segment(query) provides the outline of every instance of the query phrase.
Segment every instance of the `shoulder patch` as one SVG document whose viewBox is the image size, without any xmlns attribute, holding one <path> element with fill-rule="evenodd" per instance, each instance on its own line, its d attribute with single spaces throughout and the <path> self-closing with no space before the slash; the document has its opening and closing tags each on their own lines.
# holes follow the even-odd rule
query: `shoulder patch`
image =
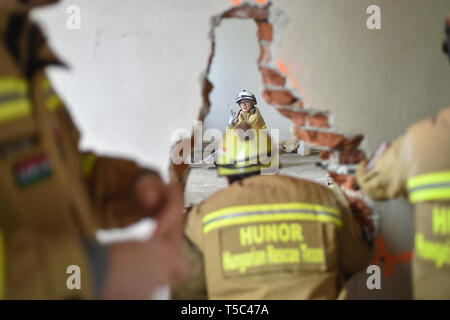
<svg viewBox="0 0 450 320">
<path fill-rule="evenodd" d="M 14 175 L 16 179 L 17 184 L 22 188 L 28 187 L 36 183 L 51 177 L 52 171 L 51 164 L 47 154 L 43 153 L 39 153 L 24 159 L 19 160 L 14 166 Z"/>
</svg>

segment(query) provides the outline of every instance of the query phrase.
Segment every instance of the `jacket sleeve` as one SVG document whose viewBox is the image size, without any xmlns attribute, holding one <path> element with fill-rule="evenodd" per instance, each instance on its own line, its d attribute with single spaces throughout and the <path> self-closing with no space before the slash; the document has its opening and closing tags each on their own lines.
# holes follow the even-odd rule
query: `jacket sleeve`
<svg viewBox="0 0 450 320">
<path fill-rule="evenodd" d="M 80 136 L 79 132 L 66 108 L 54 92 L 55 104 L 59 104 L 56 111 L 57 116 L 68 136 L 67 143 L 72 144 L 72 148 L 78 152 L 80 172 L 88 187 L 89 195 L 93 203 L 99 224 L 99 227 L 104 228 L 124 227 L 140 220 L 149 214 L 139 208 L 134 197 L 133 188 L 134 183 L 141 174 L 150 174 L 154 176 L 156 180 L 161 181 L 159 174 L 154 170 L 142 168 L 132 161 L 123 159 L 103 156 L 99 156 L 92 152 L 81 152 L 78 148 L 78 144 Z"/>
<path fill-rule="evenodd" d="M 202 252 L 203 250 L 203 240 L 202 221 L 203 215 L 201 209 L 201 204 L 194 206 L 188 214 L 187 219 L 185 230 L 185 233 L 188 239 Z"/>
<path fill-rule="evenodd" d="M 104 228 L 124 227 L 138 221 L 148 215 L 139 208 L 135 200 L 133 190 L 133 184 L 142 173 L 154 175 L 157 180 L 162 180 L 156 171 L 142 168 L 132 161 L 116 158 L 103 156 L 99 156 L 92 152 L 83 152 L 79 151 L 78 146 L 80 134 L 69 113 L 63 103 L 56 94 L 50 87 L 50 99 L 53 98 L 53 103 L 49 99 L 50 105 L 54 105 L 56 115 L 68 137 L 67 141 L 78 154 L 80 172 L 87 185 L 90 197 L 92 201 L 97 215 L 96 219 L 99 223 L 99 227 Z"/>
<path fill-rule="evenodd" d="M 363 237 L 361 224 L 356 220 L 351 211 L 349 204 L 341 190 L 336 187 L 333 190 L 337 196 L 339 210 L 340 210 L 342 221 L 342 226 L 338 241 L 338 255 L 340 271 L 343 276 L 347 277 L 364 269 L 368 265 L 373 258 L 374 254 L 373 248 L 370 247 L 367 241 Z"/>
<path fill-rule="evenodd" d="M 131 161 L 122 159 L 96 156 L 94 153 L 85 153 L 83 161 L 83 173 L 87 181 L 90 195 L 95 207 L 98 212 L 101 225 L 104 228 L 124 227 L 152 214 L 140 209 L 134 195 L 134 184 L 141 174 L 147 174 L 154 175 L 156 180 L 161 180 L 158 173 L 149 169 L 143 169 Z"/>
<path fill-rule="evenodd" d="M 372 170 L 366 172 L 366 168 L 369 160 L 365 160 L 359 164 L 357 172 L 357 181 L 364 193 L 375 200 L 384 200 L 394 198 L 400 194 L 406 192 L 406 179 L 407 181 L 406 163 L 403 158 L 405 154 L 404 147 L 405 137 L 400 137 L 392 143 L 392 145 L 387 149 L 386 153 L 379 158 Z"/>
</svg>

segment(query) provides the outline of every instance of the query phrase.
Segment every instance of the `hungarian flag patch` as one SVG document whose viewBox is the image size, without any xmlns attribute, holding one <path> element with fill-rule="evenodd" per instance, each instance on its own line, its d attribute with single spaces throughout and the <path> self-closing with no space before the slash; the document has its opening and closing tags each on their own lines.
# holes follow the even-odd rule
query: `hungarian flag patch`
<svg viewBox="0 0 450 320">
<path fill-rule="evenodd" d="M 26 159 L 21 160 L 15 164 L 14 168 L 14 172 L 16 180 L 19 186 L 23 188 L 34 184 L 45 179 L 47 179 L 51 176 L 52 170 L 49 158 L 45 153 L 39 153 L 41 154 L 34 155 Z"/>
</svg>

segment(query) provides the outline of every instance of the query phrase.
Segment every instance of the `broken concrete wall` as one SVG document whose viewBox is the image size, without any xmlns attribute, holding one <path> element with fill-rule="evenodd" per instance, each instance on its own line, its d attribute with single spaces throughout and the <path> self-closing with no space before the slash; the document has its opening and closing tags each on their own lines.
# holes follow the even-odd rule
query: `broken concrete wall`
<svg viewBox="0 0 450 320">
<path fill-rule="evenodd" d="M 361 134 L 366 138 L 368 151 L 374 151 L 382 141 L 388 141 L 401 134 L 413 122 L 436 113 L 443 107 L 450 105 L 450 93 L 448 86 L 450 79 L 450 68 L 446 57 L 441 50 L 444 33 L 445 18 L 450 11 L 450 1 L 438 0 L 432 3 L 420 0 L 380 1 L 356 0 L 334 1 L 319 1 L 307 0 L 297 1 L 281 0 L 274 4 L 289 14 L 289 22 L 284 26 L 283 41 L 278 52 L 278 58 L 288 66 L 290 72 L 300 85 L 303 101 L 314 109 L 330 111 L 336 126 L 345 129 L 346 134 Z M 366 26 L 366 9 L 372 4 L 379 5 L 381 12 L 381 30 L 369 30 Z"/>
<path fill-rule="evenodd" d="M 213 89 L 210 94 L 211 108 L 204 121 L 204 129 L 218 128 L 224 133 L 231 109 L 237 112 L 239 108 L 235 102 L 236 95 L 244 89 L 253 92 L 257 99 L 257 105 L 266 123 L 268 129 L 279 129 L 280 142 L 292 138 L 289 129 L 291 121 L 282 115 L 263 98 L 264 85 L 263 80 L 269 78 L 262 74 L 258 67 L 258 59 L 260 55 L 260 49 L 258 31 L 260 30 L 253 19 L 223 19 L 214 30 L 215 42 L 215 52 L 212 62 L 209 78 L 213 85 Z"/>
<path fill-rule="evenodd" d="M 82 133 L 81 147 L 93 149 L 103 153 L 116 154 L 135 159 L 146 165 L 156 166 L 167 177 L 172 131 L 184 127 L 189 133 L 202 105 L 202 88 L 201 77 L 207 66 L 211 45 L 208 35 L 211 28 L 211 17 L 230 7 L 230 1 L 193 1 L 101 0 L 65 0 L 54 6 L 37 10 L 33 14 L 41 23 L 53 48 L 70 67 L 70 71 L 50 69 L 50 76 L 54 81 L 56 89 L 67 104 Z M 66 12 L 73 4 L 81 9 L 81 29 L 67 29 L 67 20 L 72 16 Z"/>
</svg>

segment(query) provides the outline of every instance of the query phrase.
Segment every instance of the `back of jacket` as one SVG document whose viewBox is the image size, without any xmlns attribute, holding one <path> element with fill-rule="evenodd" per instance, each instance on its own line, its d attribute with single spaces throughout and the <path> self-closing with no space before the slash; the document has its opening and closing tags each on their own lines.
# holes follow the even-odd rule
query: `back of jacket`
<svg viewBox="0 0 450 320">
<path fill-rule="evenodd" d="M 358 170 L 358 182 L 363 190 L 374 199 L 381 200 L 395 197 L 400 194 L 406 195 L 415 206 L 416 219 L 415 252 L 413 264 L 413 283 L 415 299 L 450 299 L 450 108 L 446 108 L 438 116 L 421 121 L 409 128 L 404 136 L 398 138 L 370 171 L 365 170 L 367 161 L 361 164 Z"/>
<path fill-rule="evenodd" d="M 41 36 L 38 29 L 28 21 L 26 12 L 0 7 L 1 35 L 4 40 L 0 45 L 0 225 L 2 252 L 0 273 L 0 289 L 6 299 L 85 298 L 91 297 L 92 291 L 88 261 L 85 255 L 81 239 L 93 239 L 95 225 L 85 187 L 82 182 L 80 157 L 70 131 L 61 124 L 68 115 L 55 94 L 38 61 L 33 60 L 40 54 L 51 59 L 46 52 L 37 52 Z M 82 271 L 81 290 L 70 291 L 67 285 L 67 268 L 72 265 L 78 266 Z M 49 64 L 57 61 L 46 61 L 44 57 L 40 62 Z"/>
<path fill-rule="evenodd" d="M 367 265 L 371 257 L 371 251 L 361 235 L 359 224 L 354 220 L 346 204 L 330 189 L 310 181 L 280 175 L 276 176 L 259 176 L 248 178 L 216 193 L 189 213 L 187 225 L 187 236 L 203 252 L 208 298 L 213 299 L 336 299 L 344 290 L 344 277 L 359 271 Z"/>
</svg>

